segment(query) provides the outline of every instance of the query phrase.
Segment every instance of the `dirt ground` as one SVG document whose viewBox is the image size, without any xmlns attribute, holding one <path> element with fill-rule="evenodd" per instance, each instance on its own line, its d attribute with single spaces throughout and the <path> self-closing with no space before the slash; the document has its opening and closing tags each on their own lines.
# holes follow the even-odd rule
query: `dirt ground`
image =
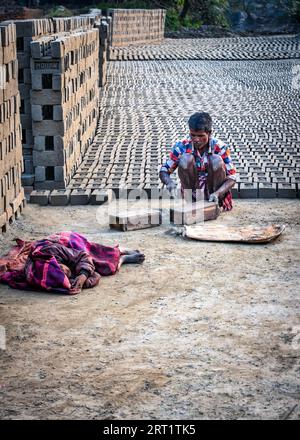
<svg viewBox="0 0 300 440">
<path fill-rule="evenodd" d="M 300 419 L 300 387 L 299 374 L 300 324 L 299 320 L 300 206 L 297 200 L 260 200 L 236 201 L 233 212 L 222 214 L 216 222 L 231 224 L 249 224 L 282 223 L 286 225 L 285 233 L 273 243 L 261 245 L 226 244 L 197 242 L 167 233 L 169 225 L 133 232 L 111 232 L 105 223 L 104 208 L 89 206 L 56 208 L 28 205 L 23 218 L 15 223 L 1 239 L 0 254 L 7 251 L 14 237 L 37 239 L 55 231 L 72 229 L 84 234 L 90 239 L 109 245 L 119 244 L 144 251 L 147 258 L 142 266 L 133 265 L 123 266 L 115 276 L 103 278 L 99 286 L 75 296 L 19 291 L 0 286 L 1 325 L 6 334 L 6 349 L 1 350 L 0 417 L 4 419 L 267 419 Z"/>
</svg>

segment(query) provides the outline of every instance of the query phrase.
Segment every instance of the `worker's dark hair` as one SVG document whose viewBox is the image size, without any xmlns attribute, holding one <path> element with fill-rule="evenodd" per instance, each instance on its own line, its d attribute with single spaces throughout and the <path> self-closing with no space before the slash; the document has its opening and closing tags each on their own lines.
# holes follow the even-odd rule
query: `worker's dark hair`
<svg viewBox="0 0 300 440">
<path fill-rule="evenodd" d="M 212 129 L 212 120 L 211 116 L 207 113 L 203 112 L 197 112 L 192 115 L 189 119 L 188 124 L 190 129 L 199 131 L 202 130 L 207 131 L 205 132 L 211 133 Z"/>
</svg>

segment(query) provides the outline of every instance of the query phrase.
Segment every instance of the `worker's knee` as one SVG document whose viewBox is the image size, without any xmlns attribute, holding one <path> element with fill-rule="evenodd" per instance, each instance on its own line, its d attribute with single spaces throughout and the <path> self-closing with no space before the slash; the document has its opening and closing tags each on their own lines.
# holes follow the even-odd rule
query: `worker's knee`
<svg viewBox="0 0 300 440">
<path fill-rule="evenodd" d="M 224 169 L 224 162 L 221 156 L 220 156 L 216 154 L 213 154 L 209 156 L 209 168 L 214 172 Z"/>
<path fill-rule="evenodd" d="M 178 167 L 184 170 L 186 170 L 192 166 L 196 165 L 195 164 L 195 160 L 193 155 L 188 153 L 184 153 L 180 158 L 178 165 Z"/>
</svg>

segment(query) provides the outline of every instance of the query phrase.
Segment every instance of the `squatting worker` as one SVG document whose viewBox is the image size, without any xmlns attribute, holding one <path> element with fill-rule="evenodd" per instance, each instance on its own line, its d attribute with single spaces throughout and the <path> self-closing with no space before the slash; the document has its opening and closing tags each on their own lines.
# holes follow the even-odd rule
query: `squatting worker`
<svg viewBox="0 0 300 440">
<path fill-rule="evenodd" d="M 230 155 L 230 147 L 212 136 L 212 120 L 209 114 L 204 112 L 197 112 L 190 117 L 188 122 L 190 133 L 183 139 L 175 143 L 170 152 L 170 157 L 161 168 L 159 176 L 161 181 L 165 184 L 171 194 L 176 187 L 175 183 L 170 176 L 177 168 L 179 178 L 181 182 L 181 189 L 183 195 L 185 190 L 192 190 L 192 200 L 195 201 L 201 198 L 213 202 L 218 202 L 221 207 L 227 211 L 232 209 L 232 201 L 231 188 L 235 185 L 236 175 L 236 169 L 232 162 Z"/>
</svg>

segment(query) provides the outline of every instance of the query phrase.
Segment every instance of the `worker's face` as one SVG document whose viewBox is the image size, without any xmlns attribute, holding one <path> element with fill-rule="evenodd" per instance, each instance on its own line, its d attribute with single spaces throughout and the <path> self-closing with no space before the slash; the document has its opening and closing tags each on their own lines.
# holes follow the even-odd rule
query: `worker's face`
<svg viewBox="0 0 300 440">
<path fill-rule="evenodd" d="M 70 268 L 67 266 L 63 264 L 60 264 L 60 267 L 67 277 L 70 278 L 72 274 Z"/>
<path fill-rule="evenodd" d="M 206 146 L 208 144 L 209 138 L 209 133 L 203 130 L 196 130 L 190 129 L 190 136 L 194 146 L 197 150 L 203 150 Z"/>
</svg>

